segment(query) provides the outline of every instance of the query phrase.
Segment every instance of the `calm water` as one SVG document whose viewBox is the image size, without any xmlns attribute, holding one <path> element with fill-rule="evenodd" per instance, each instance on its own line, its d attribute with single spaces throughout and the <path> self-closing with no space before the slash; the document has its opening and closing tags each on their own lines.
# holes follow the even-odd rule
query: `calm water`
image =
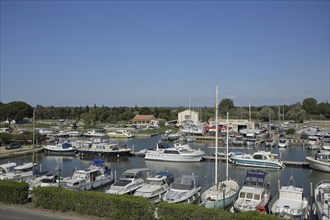
<svg viewBox="0 0 330 220">
<path fill-rule="evenodd" d="M 126 158 L 121 158 L 107 159 L 107 165 L 116 173 L 117 179 L 126 169 L 146 167 L 154 171 L 169 171 L 174 173 L 174 177 L 178 177 L 184 174 L 189 174 L 193 173 L 197 175 L 202 186 L 202 192 L 214 183 L 214 162 L 210 161 L 206 161 L 195 163 L 161 162 L 157 161 L 146 161 L 141 157 L 130 157 Z M 296 186 L 303 186 L 305 197 L 309 198 L 310 192 L 310 183 L 314 186 L 320 181 L 326 179 L 330 179 L 330 174 L 323 172 L 310 169 L 295 167 L 286 167 L 282 170 L 266 170 L 268 173 L 267 182 L 270 182 L 272 195 L 276 195 L 278 188 L 278 179 L 282 185 L 287 185 L 290 177 L 293 176 Z M 91 158 L 85 158 L 65 156 L 55 156 L 47 155 L 42 153 L 37 155 L 37 161 L 41 166 L 43 171 L 48 170 L 55 173 L 56 167 L 61 167 L 63 177 L 70 176 L 75 168 L 84 169 L 90 165 Z M 272 148 L 273 153 L 280 154 L 283 160 L 305 161 L 305 156 L 314 155 L 317 151 L 307 150 L 298 144 L 285 149 Z M 137 138 L 126 140 L 117 140 L 120 146 L 125 144 L 137 151 L 148 148 L 155 147 L 160 137 L 154 137 L 150 138 Z M 246 173 L 249 168 L 234 166 L 229 163 L 229 176 L 238 180 L 241 185 Z M 207 155 L 213 155 L 215 150 L 214 146 L 214 142 L 204 142 L 200 143 L 193 143 L 189 145 L 197 150 L 199 148 L 205 151 Z M 269 150 L 269 148 L 265 148 L 263 144 L 258 146 L 249 148 L 245 147 L 230 147 L 229 151 L 238 152 L 236 151 L 252 153 L 257 150 Z M 18 164 L 31 161 L 32 155 L 17 158 L 0 160 L 0 164 L 12 161 Z M 226 166 L 225 162 L 221 162 L 218 169 L 219 181 L 225 179 Z M 224 144 L 220 142 L 218 151 L 223 152 L 226 150 Z"/>
</svg>

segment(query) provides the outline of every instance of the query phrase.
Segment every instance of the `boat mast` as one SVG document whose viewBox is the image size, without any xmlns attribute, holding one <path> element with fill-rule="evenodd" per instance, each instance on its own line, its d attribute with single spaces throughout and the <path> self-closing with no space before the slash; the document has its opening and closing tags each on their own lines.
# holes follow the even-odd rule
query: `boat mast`
<svg viewBox="0 0 330 220">
<path fill-rule="evenodd" d="M 228 150 L 229 140 L 228 142 L 229 134 L 229 114 L 227 111 L 227 123 L 226 121 L 227 125 L 227 134 L 226 149 L 226 180 L 228 180 Z"/>
<path fill-rule="evenodd" d="M 32 161 L 34 165 L 35 161 L 35 108 L 33 108 L 33 126 L 32 130 L 33 128 L 32 134 L 33 132 L 32 142 L 33 142 L 32 144 L 33 148 L 33 152 Z"/>
<path fill-rule="evenodd" d="M 218 174 L 218 85 L 216 85 L 216 104 L 215 121 L 216 126 L 215 124 L 216 131 L 215 134 L 215 184 L 216 186 L 218 182 L 217 178 Z"/>
<path fill-rule="evenodd" d="M 269 108 L 269 130 L 270 134 L 269 132 L 269 137 L 272 138 L 272 134 L 271 131 L 272 133 L 271 126 L 271 120 L 270 107 Z"/>
<path fill-rule="evenodd" d="M 251 111 L 250 100 L 249 103 L 249 122 L 251 122 Z"/>
</svg>

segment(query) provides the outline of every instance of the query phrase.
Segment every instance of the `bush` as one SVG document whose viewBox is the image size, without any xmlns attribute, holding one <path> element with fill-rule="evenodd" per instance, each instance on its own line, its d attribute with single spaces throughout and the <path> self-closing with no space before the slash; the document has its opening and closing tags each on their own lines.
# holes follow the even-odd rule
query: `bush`
<svg viewBox="0 0 330 220">
<path fill-rule="evenodd" d="M 157 206 L 159 219 L 190 219 L 196 220 L 205 219 L 231 219 L 235 220 L 236 219 L 236 215 L 232 213 L 224 211 L 223 209 L 208 209 L 202 206 L 198 206 L 193 204 L 178 204 L 168 203 L 162 202 Z"/>
<path fill-rule="evenodd" d="M 29 185 L 27 183 L 23 182 L 19 182 L 12 180 L 0 180 L 0 201 L 4 203 L 11 204 L 23 204 L 28 202 Z"/>
<path fill-rule="evenodd" d="M 72 190 L 68 190 L 63 188 L 53 187 L 37 187 L 33 189 L 33 202 L 35 206 L 47 209 L 58 210 L 63 212 L 72 211 L 82 214 L 97 216 L 102 217 L 107 217 L 111 219 L 153 219 L 154 209 L 154 204 L 148 200 L 144 198 L 126 195 L 121 196 L 102 193 L 103 192 L 87 191 L 77 192 Z"/>
</svg>

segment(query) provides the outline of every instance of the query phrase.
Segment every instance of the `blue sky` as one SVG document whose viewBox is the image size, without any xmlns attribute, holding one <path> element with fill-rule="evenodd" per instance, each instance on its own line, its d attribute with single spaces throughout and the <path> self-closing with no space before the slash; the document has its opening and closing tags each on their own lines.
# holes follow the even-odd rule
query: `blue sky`
<svg viewBox="0 0 330 220">
<path fill-rule="evenodd" d="M 19 100 L 24 101 L 31 105 L 56 106 L 102 106 L 188 106 L 190 97 L 192 106 L 214 106 L 216 84 L 219 83 L 219 99 L 231 98 L 236 106 L 260 105 L 281 105 L 302 102 L 304 98 L 314 97 L 320 102 L 330 100 L 329 52 L 329 1 L 83 1 L 5 1 L 1 0 L 1 88 L 0 101 L 6 103 Z"/>
</svg>

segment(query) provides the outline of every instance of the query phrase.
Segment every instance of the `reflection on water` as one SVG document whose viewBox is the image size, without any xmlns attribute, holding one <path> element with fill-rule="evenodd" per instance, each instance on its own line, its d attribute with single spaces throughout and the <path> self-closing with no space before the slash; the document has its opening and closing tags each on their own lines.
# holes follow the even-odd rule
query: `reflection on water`
<svg viewBox="0 0 330 220">
<path fill-rule="evenodd" d="M 150 169 L 158 172 L 161 171 L 168 171 L 174 173 L 175 175 L 179 173 L 182 174 L 186 173 L 187 174 L 191 174 L 191 172 L 195 173 L 196 174 L 200 173 L 203 170 L 202 167 L 201 163 L 187 162 L 188 163 L 172 162 L 160 161 L 156 161 L 144 160 L 146 167 Z"/>
</svg>

